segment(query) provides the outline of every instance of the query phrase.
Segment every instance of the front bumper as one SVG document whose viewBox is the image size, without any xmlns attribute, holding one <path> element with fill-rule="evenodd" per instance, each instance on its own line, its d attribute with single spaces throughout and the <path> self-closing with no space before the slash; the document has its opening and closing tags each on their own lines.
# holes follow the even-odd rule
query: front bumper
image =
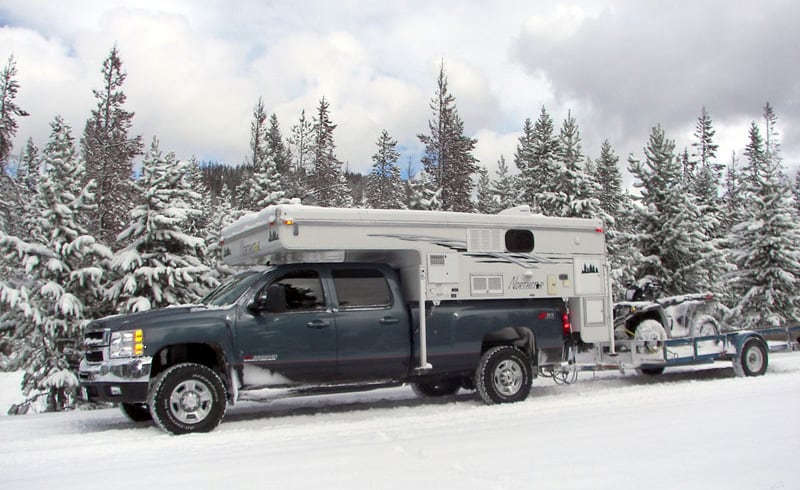
<svg viewBox="0 0 800 490">
<path fill-rule="evenodd" d="M 151 357 L 144 356 L 142 357 L 116 359 L 92 363 L 83 358 L 79 368 L 79 378 L 82 395 L 87 401 L 102 402 L 145 403 L 147 399 L 152 361 Z"/>
</svg>

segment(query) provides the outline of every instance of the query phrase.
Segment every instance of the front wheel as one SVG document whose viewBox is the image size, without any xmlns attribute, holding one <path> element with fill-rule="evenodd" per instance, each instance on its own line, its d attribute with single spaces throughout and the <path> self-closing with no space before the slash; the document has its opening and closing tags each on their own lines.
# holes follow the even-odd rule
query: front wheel
<svg viewBox="0 0 800 490">
<path fill-rule="evenodd" d="M 663 326 L 659 321 L 652 319 L 644 319 L 636 328 L 633 339 L 641 342 L 646 351 L 653 353 L 661 350 L 664 342 L 667 338 L 667 333 Z"/>
<path fill-rule="evenodd" d="M 475 382 L 477 390 L 484 402 L 488 404 L 510 403 L 526 399 L 530 394 L 532 382 L 531 367 L 531 362 L 528 356 L 517 348 L 510 346 L 496 346 L 483 354 L 476 370 Z"/>
<path fill-rule="evenodd" d="M 768 359 L 767 348 L 763 341 L 757 338 L 750 338 L 744 342 L 740 352 L 734 360 L 734 370 L 737 376 L 759 376 L 765 374 L 768 366 Z"/>
<path fill-rule="evenodd" d="M 154 381 L 148 399 L 148 403 L 154 421 L 164 430 L 173 434 L 180 434 L 211 431 L 221 422 L 226 410 L 226 392 L 222 381 L 217 373 L 205 366 L 193 363 L 186 363 L 173 366 L 161 373 Z"/>
</svg>

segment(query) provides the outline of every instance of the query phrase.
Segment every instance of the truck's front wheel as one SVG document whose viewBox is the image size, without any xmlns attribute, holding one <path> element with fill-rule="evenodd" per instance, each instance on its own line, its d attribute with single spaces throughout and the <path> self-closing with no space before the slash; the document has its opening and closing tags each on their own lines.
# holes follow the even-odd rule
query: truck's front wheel
<svg viewBox="0 0 800 490">
<path fill-rule="evenodd" d="M 206 366 L 193 363 L 186 363 L 173 366 L 161 373 L 154 381 L 148 399 L 148 403 L 154 421 L 164 430 L 173 434 L 180 434 L 211 431 L 221 422 L 226 410 L 226 397 L 224 385 L 218 374 Z"/>
<path fill-rule="evenodd" d="M 512 346 L 498 346 L 490 349 L 483 354 L 476 371 L 475 382 L 477 390 L 485 403 L 490 404 L 517 402 L 525 399 L 529 396 L 532 384 L 531 365 L 530 359 L 520 350 Z"/>
</svg>

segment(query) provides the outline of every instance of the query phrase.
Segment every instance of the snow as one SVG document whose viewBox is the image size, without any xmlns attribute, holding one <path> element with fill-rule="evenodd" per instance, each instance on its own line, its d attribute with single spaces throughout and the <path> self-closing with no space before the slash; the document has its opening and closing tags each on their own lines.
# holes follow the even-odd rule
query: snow
<svg viewBox="0 0 800 490">
<path fill-rule="evenodd" d="M 3 488 L 170 488 L 207 488 L 267 486 L 271 488 L 455 488 L 464 489 L 531 488 L 665 489 L 670 488 L 798 488 L 797 455 L 800 451 L 800 429 L 795 421 L 800 403 L 800 354 L 772 355 L 768 374 L 758 378 L 735 378 L 729 363 L 673 370 L 654 378 L 619 373 L 583 374 L 579 383 L 560 387 L 545 379 L 536 380 L 533 395 L 523 403 L 486 407 L 470 392 L 439 400 L 417 400 L 407 387 L 357 394 L 284 400 L 267 404 L 243 403 L 229 409 L 224 422 L 212 433 L 173 437 L 148 424 L 132 424 L 116 409 L 0 417 L 0 481 Z M 8 393 L 19 379 L 19 374 L 1 374 L 0 408 L 10 401 Z"/>
</svg>

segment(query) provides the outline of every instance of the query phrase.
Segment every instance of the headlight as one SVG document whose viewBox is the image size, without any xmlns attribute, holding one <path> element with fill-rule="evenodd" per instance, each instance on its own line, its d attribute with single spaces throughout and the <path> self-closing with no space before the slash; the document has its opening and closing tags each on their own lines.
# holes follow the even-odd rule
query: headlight
<svg viewBox="0 0 800 490">
<path fill-rule="evenodd" d="M 140 328 L 136 330 L 119 331 L 111 333 L 110 352 L 110 357 L 115 358 L 141 356 L 143 353 L 143 332 Z"/>
</svg>

